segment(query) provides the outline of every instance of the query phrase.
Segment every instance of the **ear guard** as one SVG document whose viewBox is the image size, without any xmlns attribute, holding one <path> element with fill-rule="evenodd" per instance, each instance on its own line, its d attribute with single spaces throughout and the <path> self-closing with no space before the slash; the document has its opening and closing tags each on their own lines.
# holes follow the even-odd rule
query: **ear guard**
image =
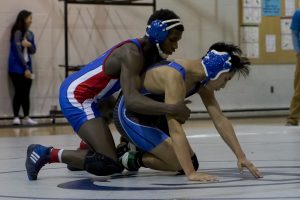
<svg viewBox="0 0 300 200">
<path fill-rule="evenodd" d="M 154 43 L 158 43 L 160 44 L 164 42 L 168 35 L 170 29 L 171 29 L 181 24 L 180 19 L 172 19 L 163 21 L 159 20 L 156 20 L 152 21 L 150 25 L 147 26 L 146 33 L 146 37 L 147 35 L 151 43 L 156 44 Z M 171 22 L 178 22 L 173 24 L 172 23 L 169 27 L 167 24 Z"/>
<path fill-rule="evenodd" d="M 202 58 L 202 64 L 204 68 L 206 76 L 206 79 L 202 82 L 206 85 L 209 80 L 214 80 L 218 78 L 222 73 L 229 72 L 231 68 L 231 64 L 232 65 L 230 61 L 231 60 L 231 56 L 226 52 L 219 52 L 215 50 L 212 50 L 208 52 L 204 58 Z"/>
</svg>

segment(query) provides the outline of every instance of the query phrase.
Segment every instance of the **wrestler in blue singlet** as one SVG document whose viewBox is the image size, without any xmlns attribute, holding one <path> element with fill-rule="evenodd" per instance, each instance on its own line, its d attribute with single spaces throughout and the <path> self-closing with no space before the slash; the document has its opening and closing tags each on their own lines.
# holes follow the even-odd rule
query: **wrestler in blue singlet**
<svg viewBox="0 0 300 200">
<path fill-rule="evenodd" d="M 118 101 L 114 111 L 114 119 L 116 126 L 118 130 L 122 135 L 128 139 L 136 146 L 144 151 L 149 152 L 168 138 L 169 134 L 167 122 L 165 116 L 156 116 L 142 115 L 128 111 L 126 110 L 125 106 L 124 97 L 121 97 Z M 230 70 L 231 66 L 230 59 L 231 59 L 229 54 L 225 52 L 220 52 L 213 50 L 208 52 L 206 56 L 202 58 L 201 62 L 204 67 L 206 78 L 205 80 L 197 82 L 194 86 L 192 90 L 187 93 L 186 98 L 198 92 L 201 86 L 206 85 L 209 80 L 214 80 L 219 77 L 219 75 Z M 148 68 L 147 71 L 155 67 L 166 66 L 173 68 L 179 72 L 184 80 L 186 76 L 186 71 L 184 67 L 177 63 L 164 60 Z M 141 93 L 158 101 L 164 102 L 164 94 L 157 95 L 149 92 L 144 89 L 141 92 Z"/>
<path fill-rule="evenodd" d="M 115 123 L 117 128 L 120 133 L 131 141 L 135 145 L 139 148 L 143 150 L 148 152 L 150 151 L 164 141 L 169 137 L 167 124 L 165 116 L 146 116 L 131 112 L 126 110 L 125 105 L 124 97 L 121 97 L 118 101 L 114 111 Z M 152 66 L 148 70 L 154 67 L 167 66 L 173 68 L 179 72 L 184 80 L 186 72 L 184 68 L 179 64 L 175 62 L 165 61 L 159 63 Z M 145 95 L 154 99 L 158 101 L 164 101 L 164 95 L 160 95 L 152 94 L 144 89 L 140 92 Z M 198 82 L 186 97 L 188 97 L 196 93 L 199 89 L 202 84 Z"/>
</svg>

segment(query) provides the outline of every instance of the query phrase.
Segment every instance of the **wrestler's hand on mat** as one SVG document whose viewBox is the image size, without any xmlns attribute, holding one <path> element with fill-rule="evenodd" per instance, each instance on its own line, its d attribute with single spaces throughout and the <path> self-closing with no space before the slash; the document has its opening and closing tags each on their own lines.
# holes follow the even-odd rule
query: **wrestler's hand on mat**
<svg viewBox="0 0 300 200">
<path fill-rule="evenodd" d="M 192 173 L 191 174 L 187 176 L 189 181 L 193 181 L 208 182 L 214 182 L 218 181 L 218 178 L 215 176 L 204 173 L 194 172 Z"/>
<path fill-rule="evenodd" d="M 242 159 L 238 159 L 237 163 L 240 173 L 243 173 L 243 168 L 247 168 L 250 172 L 255 178 L 260 178 L 264 177 L 262 175 L 252 162 L 248 160 L 245 158 L 240 158 Z"/>
<path fill-rule="evenodd" d="M 190 116 L 191 110 L 185 105 L 191 102 L 189 100 L 185 100 L 187 101 L 180 102 L 174 105 L 173 108 L 173 116 L 178 122 L 183 124 Z"/>
</svg>

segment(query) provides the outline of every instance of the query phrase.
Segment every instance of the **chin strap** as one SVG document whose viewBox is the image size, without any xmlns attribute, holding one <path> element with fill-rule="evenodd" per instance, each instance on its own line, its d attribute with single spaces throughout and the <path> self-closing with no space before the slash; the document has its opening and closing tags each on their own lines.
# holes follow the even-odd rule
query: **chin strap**
<svg viewBox="0 0 300 200">
<path fill-rule="evenodd" d="M 157 44 L 156 42 L 156 46 L 158 50 L 159 54 L 161 57 L 161 58 L 166 59 L 168 58 L 168 55 L 164 53 L 163 52 L 160 47 L 158 42 Z"/>
</svg>

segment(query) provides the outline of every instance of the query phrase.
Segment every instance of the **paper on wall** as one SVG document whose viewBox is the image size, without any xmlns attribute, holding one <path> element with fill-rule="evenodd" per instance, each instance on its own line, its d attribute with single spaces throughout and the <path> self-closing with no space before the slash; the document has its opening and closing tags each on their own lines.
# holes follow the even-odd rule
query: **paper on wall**
<svg viewBox="0 0 300 200">
<path fill-rule="evenodd" d="M 285 0 L 285 16 L 292 16 L 294 14 L 295 10 L 295 0 Z"/>
<path fill-rule="evenodd" d="M 261 0 L 243 0 L 243 7 L 261 7 Z"/>
<path fill-rule="evenodd" d="M 243 23 L 248 24 L 259 24 L 261 21 L 261 9 L 259 8 L 243 8 Z"/>
<path fill-rule="evenodd" d="M 240 34 L 241 42 L 244 43 L 258 43 L 259 41 L 259 30 L 258 26 L 244 26 L 246 27 L 242 27 L 240 32 L 241 36 Z"/>
<path fill-rule="evenodd" d="M 276 52 L 276 36 L 272 34 L 272 36 L 270 33 L 268 36 L 267 34 L 265 40 L 266 44 L 266 52 L 272 53 L 270 52 Z"/>
<path fill-rule="evenodd" d="M 291 18 L 284 18 L 280 20 L 281 26 L 281 34 L 291 34 L 290 26 L 291 24 Z"/>
<path fill-rule="evenodd" d="M 243 0 L 243 23 L 248 24 L 259 24 L 261 21 L 261 0 Z"/>
<path fill-rule="evenodd" d="M 259 47 L 258 43 L 245 43 L 241 44 L 241 46 L 242 50 L 246 57 L 251 58 L 259 58 Z"/>
<path fill-rule="evenodd" d="M 292 35 L 290 28 L 291 20 L 291 18 L 284 18 L 282 19 L 281 20 L 281 49 L 284 50 L 293 50 Z"/>
<path fill-rule="evenodd" d="M 288 35 L 282 35 L 281 38 L 281 46 L 282 50 L 293 50 L 293 47 L 292 36 L 287 34 Z"/>
</svg>

